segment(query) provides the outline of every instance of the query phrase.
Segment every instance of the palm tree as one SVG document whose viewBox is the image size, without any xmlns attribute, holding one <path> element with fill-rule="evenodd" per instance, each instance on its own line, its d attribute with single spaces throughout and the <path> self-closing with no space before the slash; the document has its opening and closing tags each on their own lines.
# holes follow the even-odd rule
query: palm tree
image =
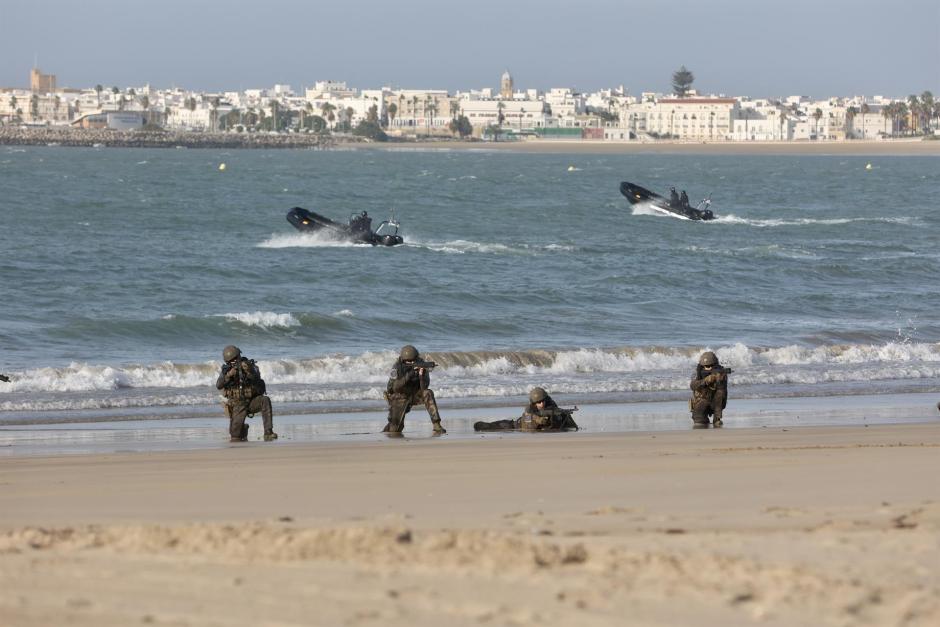
<svg viewBox="0 0 940 627">
<path fill-rule="evenodd" d="M 33 94 L 30 99 L 30 115 L 31 121 L 35 121 L 39 116 L 39 97 L 37 94 Z"/>
<path fill-rule="evenodd" d="M 881 111 L 882 116 L 884 119 L 884 135 L 887 136 L 887 126 L 888 120 L 892 118 L 893 114 L 894 105 L 892 103 L 887 105 L 883 105 Z M 892 136 L 893 134 L 893 122 L 892 124 Z"/>
<path fill-rule="evenodd" d="M 300 126 L 302 129 L 306 127 L 306 116 L 311 114 L 313 111 L 313 107 L 311 102 L 307 101 L 301 111 L 301 115 Z"/>
<path fill-rule="evenodd" d="M 97 99 L 97 108 L 100 109 L 100 94 L 103 90 L 103 86 L 100 84 L 96 84 L 95 88 Z"/>
<path fill-rule="evenodd" d="M 780 129 L 780 137 L 781 141 L 787 140 L 788 138 L 784 136 L 784 126 L 788 117 L 787 111 L 784 107 L 779 111 Z"/>
<path fill-rule="evenodd" d="M 438 110 L 438 101 L 436 96 L 431 103 L 427 105 L 427 109 L 430 115 L 426 116 L 426 120 L 427 134 L 430 135 L 430 126 L 432 121 Z"/>
<path fill-rule="evenodd" d="M 278 120 L 279 104 L 276 99 L 272 99 L 268 102 L 272 113 L 272 129 L 274 132 L 278 132 Z"/>
<path fill-rule="evenodd" d="M 901 135 L 906 125 L 906 121 L 909 111 L 907 103 L 903 101 L 901 101 L 895 104 L 896 126 L 896 132 Z"/>
<path fill-rule="evenodd" d="M 915 94 L 908 97 L 908 103 L 911 116 L 911 133 L 915 134 L 918 128 L 918 119 L 920 112 L 920 106 L 918 98 Z"/>
<path fill-rule="evenodd" d="M 145 94 L 141 97 L 140 103 L 144 113 L 146 114 L 147 122 L 149 125 L 150 121 L 149 111 L 150 103 L 149 96 Z"/>
<path fill-rule="evenodd" d="M 328 121 L 331 125 L 331 129 L 333 128 L 332 125 L 336 118 L 333 112 L 337 109 L 335 106 L 328 102 L 323 102 L 320 106 L 321 112 L 323 113 L 322 117 Z"/>
<path fill-rule="evenodd" d="M 934 110 L 936 105 L 932 92 L 928 90 L 921 94 L 920 99 L 924 120 L 924 134 L 930 134 L 931 130 L 930 121 L 934 114 Z"/>
<path fill-rule="evenodd" d="M 823 115 L 823 111 L 819 108 L 817 108 L 812 115 L 815 121 L 814 130 L 815 138 L 818 139 L 818 124 Z"/>
<path fill-rule="evenodd" d="M 504 103 L 500 100 L 497 105 L 497 113 L 498 111 L 497 120 L 498 124 L 497 141 L 502 128 L 503 123 L 505 119 L 503 112 L 505 107 Z"/>
<path fill-rule="evenodd" d="M 417 106 L 419 100 L 417 95 L 414 95 L 411 100 L 412 108 L 412 126 L 416 126 L 417 122 L 416 118 Z"/>
<path fill-rule="evenodd" d="M 219 97 L 215 96 L 210 99 L 210 130 L 214 131 L 218 131 L 218 109 L 221 101 Z"/>
<path fill-rule="evenodd" d="M 846 118 L 845 129 L 847 132 L 851 126 L 852 128 L 852 132 L 854 136 L 854 119 L 857 114 L 857 109 L 854 105 L 847 108 L 845 119 Z"/>
<path fill-rule="evenodd" d="M 388 105 L 388 113 L 390 120 L 390 126 L 394 121 L 394 119 L 398 111 L 398 106 L 393 102 Z"/>
</svg>

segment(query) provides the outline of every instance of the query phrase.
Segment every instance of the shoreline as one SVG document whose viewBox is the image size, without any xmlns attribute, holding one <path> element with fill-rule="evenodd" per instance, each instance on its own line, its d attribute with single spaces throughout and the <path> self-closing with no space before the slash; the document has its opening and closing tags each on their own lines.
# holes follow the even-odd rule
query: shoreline
<svg viewBox="0 0 940 627">
<path fill-rule="evenodd" d="M 19 627 L 59 624 L 107 626 L 138 623 L 311 624 L 377 624 L 417 626 L 499 624 L 528 625 L 814 625 L 877 624 L 934 625 L 940 616 L 940 504 L 934 480 L 940 432 L 936 425 L 769 428 L 621 434 L 587 433 L 465 439 L 402 439 L 368 443 L 232 446 L 220 450 L 62 457 L 0 459 L 4 485 L 0 498 L 0 614 Z"/>
<path fill-rule="evenodd" d="M 0 459 L 52 456 L 72 457 L 127 452 L 154 454 L 173 451 L 207 451 L 229 448 L 226 422 L 220 411 L 218 415 L 194 417 L 140 418 L 122 415 L 111 420 L 50 423 L 0 423 Z M 940 423 L 934 392 L 818 397 L 732 398 L 725 412 L 724 430 L 814 427 L 842 427 Z M 687 400 L 663 400 L 639 402 L 585 402 L 576 398 L 558 397 L 562 407 L 579 406 L 574 417 L 583 434 L 669 433 L 692 430 Z M 318 445 L 339 446 L 383 442 L 388 438 L 381 431 L 386 421 L 386 410 L 376 408 L 350 412 L 302 413 L 280 413 L 275 403 L 274 426 L 280 437 L 278 444 L 293 446 Z M 521 413 L 522 405 L 453 406 L 443 401 L 441 410 L 448 440 L 466 440 L 482 437 L 473 430 L 473 422 L 515 418 Z M 432 439 L 431 425 L 423 408 L 415 407 L 406 422 L 404 439 Z M 249 446 L 268 446 L 261 441 L 260 421 L 257 417 L 249 421 Z M 530 438 L 533 433 L 495 433 L 495 437 Z"/>
<path fill-rule="evenodd" d="M 301 134 L 217 133 L 182 131 L 126 131 L 46 128 L 34 129 L 0 127 L 0 146 L 51 146 L 97 148 L 183 148 L 206 149 L 316 149 L 414 151 L 488 151 L 535 154 L 648 154 L 743 155 L 940 156 L 940 141 L 911 138 L 872 141 L 866 140 L 803 142 L 790 141 L 730 142 L 693 142 L 672 140 L 619 142 L 592 140 L 555 140 L 543 139 L 503 142 L 457 140 L 448 138 L 432 138 L 407 141 L 372 142 L 349 136 Z"/>
</svg>

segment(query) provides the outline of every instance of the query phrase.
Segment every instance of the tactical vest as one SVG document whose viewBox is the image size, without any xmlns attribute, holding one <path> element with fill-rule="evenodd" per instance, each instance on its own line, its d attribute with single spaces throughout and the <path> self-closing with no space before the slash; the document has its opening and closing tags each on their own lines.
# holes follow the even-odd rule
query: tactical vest
<svg viewBox="0 0 940 627">
<path fill-rule="evenodd" d="M 227 399 L 239 401 L 250 400 L 259 394 L 263 394 L 265 386 L 255 365 L 253 360 L 240 359 L 237 366 L 241 371 L 241 375 L 233 376 L 228 385 L 222 390 L 223 394 Z"/>
</svg>

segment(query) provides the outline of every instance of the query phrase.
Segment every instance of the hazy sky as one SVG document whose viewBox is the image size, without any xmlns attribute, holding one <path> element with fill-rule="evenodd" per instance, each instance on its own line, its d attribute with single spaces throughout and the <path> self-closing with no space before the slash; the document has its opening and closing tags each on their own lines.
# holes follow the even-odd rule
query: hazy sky
<svg viewBox="0 0 940 627">
<path fill-rule="evenodd" d="M 323 79 L 343 80 L 356 88 L 399 87 L 456 90 L 497 86 L 502 71 L 509 68 L 517 88 L 571 87 L 584 91 L 624 84 L 631 94 L 670 90 L 672 72 L 682 64 L 694 72 L 699 92 L 758 97 L 852 95 L 905 96 L 928 89 L 940 96 L 940 0 L 643 0 L 469 0 L 463 3 L 450 0 L 265 0 L 251 4 L 229 0 L 0 0 L 0 86 L 28 88 L 28 73 L 37 58 L 40 70 L 57 75 L 59 86 L 77 87 L 150 85 L 198 90 L 237 90 L 288 83 L 297 91 Z"/>
</svg>

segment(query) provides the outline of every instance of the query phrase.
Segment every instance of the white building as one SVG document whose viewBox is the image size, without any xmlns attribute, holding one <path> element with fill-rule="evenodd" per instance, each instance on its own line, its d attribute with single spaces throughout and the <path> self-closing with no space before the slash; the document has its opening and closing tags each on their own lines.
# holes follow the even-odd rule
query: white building
<svg viewBox="0 0 940 627">
<path fill-rule="evenodd" d="M 475 133 L 482 133 L 488 126 L 500 126 L 500 114 L 502 114 L 502 128 L 521 131 L 547 127 L 549 119 L 544 102 L 537 100 L 460 100 L 461 114 L 467 117 L 474 129 Z"/>
<path fill-rule="evenodd" d="M 666 98 L 650 102 L 646 101 L 621 107 L 621 125 L 634 131 L 638 134 L 645 133 L 660 137 L 669 137 L 686 140 L 707 141 L 732 139 L 733 127 L 732 123 L 738 110 L 738 102 L 732 98 L 720 98 L 699 97 L 695 98 Z"/>
</svg>

